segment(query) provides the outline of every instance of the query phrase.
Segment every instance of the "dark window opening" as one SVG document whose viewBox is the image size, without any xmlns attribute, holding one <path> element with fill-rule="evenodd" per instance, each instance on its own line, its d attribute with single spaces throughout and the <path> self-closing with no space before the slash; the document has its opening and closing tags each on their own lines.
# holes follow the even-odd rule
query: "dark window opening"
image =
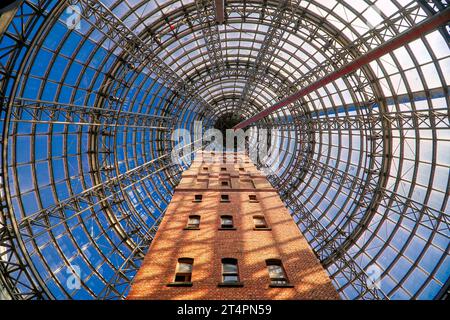
<svg viewBox="0 0 450 320">
<path fill-rule="evenodd" d="M 239 278 L 238 263 L 237 259 L 227 258 L 223 259 L 222 260 L 222 282 L 226 284 L 227 283 L 237 283 L 239 282 Z"/>
<path fill-rule="evenodd" d="M 257 196 L 255 195 L 249 195 L 249 201 L 252 202 L 258 202 Z"/>
<path fill-rule="evenodd" d="M 221 195 L 221 202 L 230 202 L 230 200 L 229 195 Z"/>
<path fill-rule="evenodd" d="M 261 216 L 255 216 L 253 217 L 255 228 L 258 229 L 267 229 L 268 227 L 266 222 L 265 217 Z"/>
<path fill-rule="evenodd" d="M 174 282 L 177 283 L 187 283 L 191 282 L 192 276 L 193 265 L 194 259 L 188 258 L 180 258 L 177 264 L 175 278 Z"/>
<path fill-rule="evenodd" d="M 196 202 L 202 202 L 203 196 L 201 195 L 195 195 L 194 200 Z"/>
<path fill-rule="evenodd" d="M 197 215 L 191 215 L 190 217 L 189 215 L 188 222 L 186 228 L 191 229 L 198 229 L 200 227 L 200 223 L 201 217 Z"/>
<path fill-rule="evenodd" d="M 289 280 L 288 282 L 287 276 L 282 264 L 281 260 L 270 259 L 272 260 L 267 260 L 266 263 L 268 270 L 269 276 L 271 281 L 271 285 L 278 286 L 289 285 Z"/>
<path fill-rule="evenodd" d="M 234 228 L 233 217 L 229 215 L 225 215 L 221 216 L 221 228 L 224 229 L 232 229 Z"/>
</svg>

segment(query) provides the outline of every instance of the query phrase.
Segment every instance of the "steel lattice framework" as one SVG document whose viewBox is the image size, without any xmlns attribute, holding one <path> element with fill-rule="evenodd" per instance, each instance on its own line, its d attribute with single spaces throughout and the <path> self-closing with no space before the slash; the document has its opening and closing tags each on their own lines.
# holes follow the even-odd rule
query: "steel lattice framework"
<svg viewBox="0 0 450 320">
<path fill-rule="evenodd" d="M 0 117 L 1 121 L 0 232 L 0 296 L 16 299 L 123 299 L 147 251 L 184 168 L 170 159 L 175 146 L 170 136 L 175 128 L 192 130 L 199 120 L 205 132 L 226 114 L 236 114 L 247 119 L 339 69 L 448 8 L 448 1 L 368 1 L 356 2 L 341 0 L 319 1 L 227 0 L 223 24 L 217 23 L 215 0 L 186 0 L 114 1 L 88 0 L 71 1 L 25 0 L 0 16 Z M 252 135 L 269 128 L 272 145 L 277 147 L 279 165 L 274 171 L 264 162 L 257 163 L 277 190 L 343 299 L 447 299 L 450 286 L 450 158 L 449 78 L 450 72 L 449 29 L 447 25 L 281 108 L 253 126 Z M 373 286 L 372 270 L 379 270 L 380 286 Z"/>
</svg>

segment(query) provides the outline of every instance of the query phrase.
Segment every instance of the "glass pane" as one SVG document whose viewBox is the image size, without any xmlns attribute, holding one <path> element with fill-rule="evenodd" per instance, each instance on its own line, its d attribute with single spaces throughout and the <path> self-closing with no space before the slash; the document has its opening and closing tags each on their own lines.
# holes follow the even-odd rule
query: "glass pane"
<svg viewBox="0 0 450 320">
<path fill-rule="evenodd" d="M 263 218 L 254 218 L 254 222 L 257 227 L 264 227 L 265 225 L 265 219 Z"/>
<path fill-rule="evenodd" d="M 238 276 L 236 275 L 224 275 L 223 280 L 223 282 L 238 282 L 239 280 Z"/>
<path fill-rule="evenodd" d="M 268 266 L 270 278 L 284 278 L 284 272 L 282 267 L 278 265 L 271 265 L 269 266 Z"/>
<path fill-rule="evenodd" d="M 184 263 L 178 263 L 177 272 L 180 273 L 191 273 L 192 271 L 192 264 Z"/>
<path fill-rule="evenodd" d="M 237 265 L 236 264 L 224 263 L 223 266 L 223 273 L 237 273 L 238 271 Z"/>
<path fill-rule="evenodd" d="M 200 222 L 200 218 L 196 217 L 193 217 L 189 218 L 189 224 L 192 225 L 198 225 Z"/>
<path fill-rule="evenodd" d="M 222 218 L 222 225 L 226 225 L 231 226 L 233 225 L 233 221 L 232 218 Z"/>
</svg>

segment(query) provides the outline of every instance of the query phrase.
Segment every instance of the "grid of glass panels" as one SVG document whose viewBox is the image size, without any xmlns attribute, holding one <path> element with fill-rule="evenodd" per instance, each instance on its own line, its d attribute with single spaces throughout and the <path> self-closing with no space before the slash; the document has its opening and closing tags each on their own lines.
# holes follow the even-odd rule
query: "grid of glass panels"
<svg viewBox="0 0 450 320">
<path fill-rule="evenodd" d="M 226 74 L 211 63 L 203 30 L 210 27 L 199 23 L 194 1 L 179 0 L 125 1 L 101 0 L 123 23 L 144 40 L 159 39 L 157 55 L 209 104 L 209 111 L 178 97 L 152 69 L 145 65 L 126 71 L 123 67 L 124 49 L 102 32 L 92 18 L 82 18 L 79 30 L 68 30 L 66 22 L 72 15 L 64 1 L 24 1 L 21 13 L 31 13 L 27 18 L 17 16 L 1 40 L 0 50 L 14 44 L 18 24 L 27 25 L 26 46 L 1 59 L 14 76 L 0 82 L 13 111 L 4 130 L 8 133 L 6 165 L 10 210 L 19 227 L 19 236 L 25 247 L 22 251 L 54 298 L 102 298 L 106 288 L 114 282 L 116 272 L 129 262 L 139 241 L 148 237 L 169 202 L 178 176 L 166 163 L 154 160 L 164 157 L 169 137 L 166 130 L 174 127 L 193 128 L 195 120 L 203 120 L 205 129 L 223 114 L 235 112 L 247 117 L 283 98 L 287 94 L 315 80 L 322 67 L 338 68 L 337 58 L 355 42 L 360 46 L 348 53 L 354 58 L 425 19 L 441 6 L 406 0 L 350 1 L 289 1 L 285 11 L 291 23 L 281 23 L 279 44 L 264 71 L 266 75 L 255 82 L 243 109 L 241 95 L 257 65 L 258 54 L 267 44 L 268 33 L 280 8 L 277 1 L 227 1 L 227 24 L 219 26 L 221 55 L 226 63 Z M 450 51 L 445 31 L 439 30 L 384 56 L 350 77 L 343 78 L 303 98 L 299 103 L 272 114 L 260 125 L 279 129 L 271 138 L 274 144 L 280 145 L 280 167 L 271 180 L 280 191 L 290 189 L 288 199 L 298 199 L 306 211 L 328 231 L 330 241 L 344 247 L 351 260 L 365 273 L 377 266 L 381 272 L 381 289 L 387 299 L 431 299 L 440 296 L 449 279 L 449 161 L 450 141 L 448 116 L 450 71 Z M 73 105 L 109 109 L 149 116 L 174 119 L 157 121 L 151 126 L 137 126 L 129 122 L 107 124 L 101 115 L 85 124 L 78 113 L 40 116 L 38 121 L 33 121 L 38 115 L 32 104 L 42 107 Z M 136 184 L 127 179 L 112 188 L 88 196 L 88 204 L 78 201 L 76 209 L 66 209 L 44 221 L 44 225 L 23 223 L 63 201 L 82 195 L 98 185 L 132 172 L 137 168 L 143 168 Z M 343 298 L 365 298 L 345 275 L 345 267 L 331 261 L 332 253 L 326 253 L 323 262 Z M 326 244 L 314 238 L 309 221 L 298 220 L 294 209 L 293 216 L 316 253 L 324 251 Z M 76 268 L 80 270 L 80 286 L 75 289 L 68 285 Z M 378 144 L 374 137 L 380 129 L 388 137 Z M 368 189 L 376 186 L 377 196 L 367 200 Z M 373 153 L 382 147 L 380 160 Z M 124 298 L 126 290 L 116 294 Z M 393 23 L 402 17 L 402 24 Z"/>
</svg>

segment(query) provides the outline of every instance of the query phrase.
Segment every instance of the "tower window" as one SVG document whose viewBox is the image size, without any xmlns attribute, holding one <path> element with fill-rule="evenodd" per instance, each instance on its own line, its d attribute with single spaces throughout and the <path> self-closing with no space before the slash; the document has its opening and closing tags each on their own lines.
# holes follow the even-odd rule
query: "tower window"
<svg viewBox="0 0 450 320">
<path fill-rule="evenodd" d="M 245 168 L 239 168 L 239 171 L 244 172 L 245 172 Z"/>
<path fill-rule="evenodd" d="M 253 218 L 254 224 L 256 229 L 267 229 L 268 227 L 264 216 L 254 216 Z"/>
<path fill-rule="evenodd" d="M 200 227 L 200 223 L 201 217 L 198 215 L 191 215 L 190 217 L 189 215 L 188 222 L 186 228 L 189 229 L 198 229 Z"/>
<path fill-rule="evenodd" d="M 208 167 L 203 167 L 204 172 L 205 171 L 208 171 L 209 170 Z"/>
<path fill-rule="evenodd" d="M 230 200 L 229 195 L 221 195 L 221 202 L 230 202 Z"/>
<path fill-rule="evenodd" d="M 201 195 L 195 195 L 194 198 L 194 202 L 202 202 L 203 196 Z"/>
<path fill-rule="evenodd" d="M 271 286 L 285 286 L 289 285 L 289 280 L 288 282 L 287 276 L 282 264 L 281 260 L 271 259 L 266 261 L 266 263 L 268 270 L 269 275 L 271 282 Z"/>
<path fill-rule="evenodd" d="M 222 260 L 222 282 L 225 284 L 230 284 L 237 283 L 239 282 L 239 278 L 238 263 L 237 259 L 227 258 L 223 259 Z"/>
<path fill-rule="evenodd" d="M 175 277 L 174 283 L 187 283 L 191 282 L 193 266 L 194 259 L 188 258 L 181 258 L 178 260 Z"/>
<path fill-rule="evenodd" d="M 230 186 L 228 185 L 230 184 L 226 181 L 221 181 L 221 185 L 224 187 Z"/>
<path fill-rule="evenodd" d="M 229 215 L 225 215 L 221 216 L 221 228 L 224 229 L 232 229 L 234 228 L 233 217 Z"/>
<path fill-rule="evenodd" d="M 249 195 L 249 201 L 254 203 L 258 202 L 257 196 L 255 195 Z"/>
<path fill-rule="evenodd" d="M 221 170 L 222 172 L 226 172 L 227 171 L 226 167 L 222 167 Z"/>
</svg>

